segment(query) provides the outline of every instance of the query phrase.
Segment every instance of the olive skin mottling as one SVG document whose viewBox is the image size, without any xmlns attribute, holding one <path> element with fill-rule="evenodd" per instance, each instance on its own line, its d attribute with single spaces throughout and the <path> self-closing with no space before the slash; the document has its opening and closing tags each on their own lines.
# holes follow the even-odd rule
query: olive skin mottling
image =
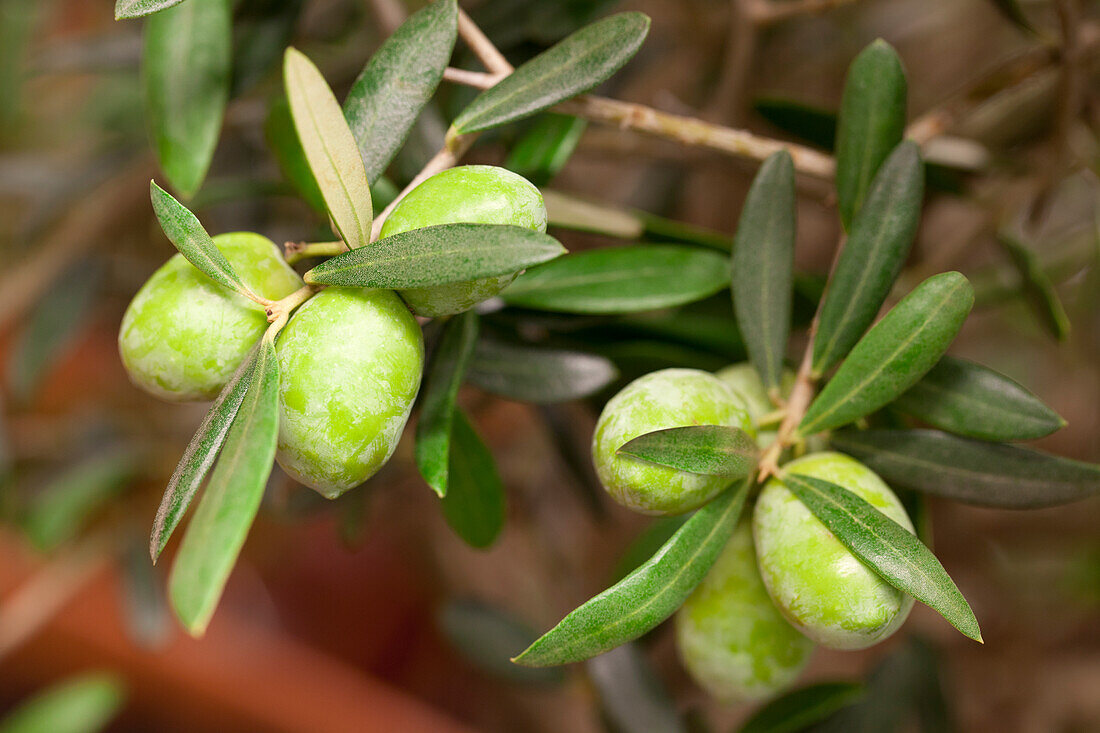
<svg viewBox="0 0 1100 733">
<path fill-rule="evenodd" d="M 753 530 L 761 575 L 776 606 L 798 630 L 821 645 L 835 649 L 854 650 L 869 647 L 891 636 L 904 622 L 912 608 L 913 598 L 890 585 L 848 550 L 777 478 L 769 479 L 757 501 L 753 516 Z M 848 455 L 822 451 L 785 464 L 784 471 L 814 477 L 840 485 L 859 496 L 912 533 L 913 525 L 893 491 L 871 470 Z"/>
<path fill-rule="evenodd" d="M 395 207 L 382 228 L 381 236 L 386 237 L 424 227 L 461 223 L 513 225 L 544 233 L 547 226 L 547 214 L 541 193 L 535 186 L 520 176 L 503 168 L 484 165 L 468 165 L 449 169 L 433 175 L 415 188 Z M 515 279 L 519 272 L 500 276 L 430 287 L 405 289 L 398 292 L 414 313 L 426 317 L 439 317 L 463 312 L 496 295 Z"/>
<path fill-rule="evenodd" d="M 210 400 L 219 393 L 268 326 L 265 310 L 243 296 L 209 279 L 178 253 L 154 273 L 133 298 L 122 319 L 119 335 L 119 353 L 132 382 L 154 395 L 171 401 Z M 212 239 L 246 285 L 257 294 L 272 300 L 283 298 L 304 285 L 300 278 L 286 263 L 275 243 L 258 234 L 242 232 L 218 235 Z"/>
<path fill-rule="evenodd" d="M 371 477 L 393 454 L 409 416 L 421 382 L 424 354 L 422 333 L 414 317 L 393 291 L 338 288 L 329 288 L 317 294 L 299 308 L 280 335 L 276 344 L 280 370 L 280 420 L 277 461 L 289 475 L 328 498 L 336 497 Z"/>
<path fill-rule="evenodd" d="M 719 425 L 737 427 L 754 436 L 755 431 L 742 401 L 733 390 L 710 373 L 692 369 L 665 369 L 640 377 L 626 386 L 606 404 L 596 425 L 592 448 L 593 459 L 600 482 L 616 502 L 645 514 L 672 515 L 687 512 L 702 506 L 730 484 L 727 478 L 686 472 L 615 453 L 623 444 L 640 435 L 662 429 L 698 425 Z"/>
<path fill-rule="evenodd" d="M 704 579 L 677 613 L 675 619 L 677 646 L 685 667 L 698 684 L 719 700 L 728 703 L 762 700 L 780 694 L 794 683 L 810 659 L 815 645 L 787 622 L 771 601 L 758 570 L 751 530 L 751 520 L 742 521 Z"/>
</svg>

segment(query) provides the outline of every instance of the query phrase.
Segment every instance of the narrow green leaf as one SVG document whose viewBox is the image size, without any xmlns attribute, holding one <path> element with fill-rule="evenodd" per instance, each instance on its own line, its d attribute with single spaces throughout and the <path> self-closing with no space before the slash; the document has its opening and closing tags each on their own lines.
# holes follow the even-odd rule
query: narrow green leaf
<svg viewBox="0 0 1100 733">
<path fill-rule="evenodd" d="M 197 192 L 209 168 L 217 143 L 228 99 L 231 76 L 231 0 L 190 0 L 167 11 L 158 13 L 145 22 L 145 45 L 142 57 L 146 118 L 160 165 L 171 185 L 182 195 L 189 198 Z"/>
<path fill-rule="evenodd" d="M 453 126 L 459 133 L 468 133 L 501 125 L 534 114 L 562 101 L 591 89 L 607 79 L 627 62 L 639 49 L 649 30 L 650 19 L 639 11 L 616 14 L 582 28 L 521 66 L 495 86 L 482 92 L 454 121 Z"/>
<path fill-rule="evenodd" d="M 49 551 L 75 538 L 88 520 L 121 492 L 135 475 L 137 464 L 135 452 L 127 449 L 115 449 L 80 462 L 66 470 L 47 485 L 34 497 L 22 522 L 29 539 L 36 548 L 42 551 Z"/>
<path fill-rule="evenodd" d="M 560 623 L 537 640 L 513 661 L 524 666 L 554 666 L 587 659 L 639 637 L 667 619 L 685 600 L 710 568 L 733 531 L 742 510 L 750 482 L 746 481 L 719 496 L 689 518 L 652 558 L 621 581 L 568 614 Z"/>
<path fill-rule="evenodd" d="M 369 247 L 350 251 L 326 261 L 306 273 L 305 282 L 335 285 L 400 289 L 432 286 L 510 274 L 557 257 L 566 252 L 560 243 L 550 236 L 518 226 L 459 223 L 434 226 L 415 229 L 378 240 Z"/>
<path fill-rule="evenodd" d="M 487 391 L 510 399 L 539 404 L 547 404 L 583 398 L 601 390 L 616 379 L 618 372 L 612 362 L 604 357 L 581 352 L 505 343 L 484 339 L 477 344 L 467 375 L 468 381 Z"/>
<path fill-rule="evenodd" d="M 838 122 L 836 147 L 838 207 L 843 225 L 848 229 L 857 213 L 881 163 L 902 139 L 907 117 L 907 81 L 897 52 L 880 38 L 864 49 L 851 64 L 847 75 Z"/>
<path fill-rule="evenodd" d="M 468 311 L 453 318 L 446 323 L 430 363 L 421 400 L 421 411 L 416 431 L 415 459 L 421 474 L 432 489 L 442 498 L 447 495 L 452 433 L 458 389 L 462 382 L 476 342 L 479 328 L 476 312 Z"/>
<path fill-rule="evenodd" d="M 932 553 L 911 533 L 860 497 L 840 486 L 818 478 L 791 473 L 782 473 L 780 479 L 846 547 L 891 585 L 930 606 L 967 637 L 982 642 L 981 634 L 974 614 L 954 583 Z"/>
<path fill-rule="evenodd" d="M 444 605 L 438 616 L 438 624 L 444 636 L 459 653 L 475 667 L 494 676 L 510 681 L 534 684 L 556 684 L 565 681 L 562 670 L 554 668 L 525 668 L 510 663 L 509 659 L 536 639 L 537 635 L 531 628 L 502 609 L 474 600 L 453 600 Z"/>
<path fill-rule="evenodd" d="M 981 506 L 1018 509 L 1042 508 L 1076 501 L 1100 494 L 1100 466 L 1059 457 L 1021 447 L 970 440 L 931 430 L 846 430 L 832 434 L 830 441 L 835 447 L 859 459 L 891 484 Z"/>
<path fill-rule="evenodd" d="M 0 721 L 0 733 L 96 733 L 106 727 L 124 705 L 126 693 L 122 680 L 113 674 L 105 672 L 88 672 L 68 678 L 48 688 L 21 704 Z"/>
<path fill-rule="evenodd" d="M 790 326 L 796 219 L 796 199 L 793 162 L 788 152 L 780 151 L 770 156 L 761 167 L 751 186 L 742 211 L 733 248 L 731 289 L 737 321 L 753 364 L 769 391 L 778 391 Z"/>
<path fill-rule="evenodd" d="M 881 167 L 868 195 L 866 203 L 856 216 L 828 286 L 820 312 L 818 328 L 814 343 L 813 366 L 815 373 L 821 374 L 844 357 L 873 321 L 906 260 L 918 228 L 923 194 L 923 171 L 919 148 L 915 143 L 906 142 L 899 145 Z"/>
<path fill-rule="evenodd" d="M 183 0 L 116 0 L 115 11 L 115 19 L 120 20 L 141 17 L 155 13 L 183 2 Z"/>
<path fill-rule="evenodd" d="M 353 85 L 344 103 L 344 115 L 356 141 L 364 163 L 367 180 L 374 181 L 381 175 L 404 143 L 418 116 L 435 91 L 451 56 L 457 34 L 457 9 L 455 0 L 437 0 L 408 18 L 374 54 Z"/>
<path fill-rule="evenodd" d="M 487 548 L 497 539 L 505 520 L 505 499 L 504 488 L 490 451 L 462 411 L 454 409 L 446 486 L 447 490 L 441 501 L 441 507 L 445 518 L 452 529 L 468 544 L 477 548 Z"/>
<path fill-rule="evenodd" d="M 273 463 L 278 434 L 278 402 L 279 370 L 273 339 L 266 335 L 261 341 L 245 397 L 231 428 L 209 483 L 175 557 L 169 581 L 169 594 L 172 607 L 180 621 L 192 636 L 202 636 L 213 614 L 258 510 Z"/>
<path fill-rule="evenodd" d="M 640 245 L 594 250 L 571 255 L 522 275 L 500 294 L 508 304 L 529 308 L 572 313 L 601 314 L 630 313 L 671 307 L 697 301 L 719 292 L 729 284 L 730 260 L 717 252 L 674 245 Z"/>
<path fill-rule="evenodd" d="M 973 290 L 965 277 L 955 271 L 929 277 L 903 299 L 861 339 L 809 408 L 797 431 L 803 436 L 845 425 L 890 403 L 914 384 L 932 368 L 944 353 L 961 327 L 973 304 Z"/>
<path fill-rule="evenodd" d="M 613 730 L 622 733 L 687 733 L 687 728 L 677 712 L 674 700 L 646 658 L 636 644 L 626 644 L 586 662 L 586 670 L 599 696 L 600 705 L 607 719 L 613 723 Z"/>
<path fill-rule="evenodd" d="M 373 213 L 370 190 L 363 160 L 337 100 L 319 70 L 305 55 L 293 48 L 287 48 L 284 61 L 284 80 L 291 114 L 304 153 L 318 185 L 337 233 L 351 249 L 363 247 L 370 242 Z"/>
<path fill-rule="evenodd" d="M 503 166 L 517 173 L 539 187 L 546 185 L 568 162 L 587 127 L 587 121 L 577 117 L 552 113 L 548 113 L 541 116 L 531 129 L 524 134 L 512 148 Z"/>
<path fill-rule="evenodd" d="M 891 404 L 899 410 L 928 424 L 955 434 L 991 441 L 1013 441 L 1040 438 L 1058 430 L 1066 424 L 1060 416 L 1029 391 L 1006 376 L 973 362 L 945 356 L 922 379 Z"/>
<path fill-rule="evenodd" d="M 286 97 L 281 97 L 272 102 L 264 126 L 265 138 L 283 175 L 294 187 L 311 208 L 323 215 L 327 215 L 326 204 L 297 135 Z"/>
<path fill-rule="evenodd" d="M 1070 330 L 1070 321 L 1049 274 L 1045 270 L 1034 251 L 1017 238 L 1005 232 L 1000 232 L 996 238 L 1009 256 L 1022 281 L 1022 289 L 1029 303 L 1045 328 L 1059 341 L 1064 341 L 1068 338 Z"/>
<path fill-rule="evenodd" d="M 261 352 L 257 346 L 240 366 L 215 400 L 188 445 L 167 485 L 155 517 L 150 539 L 150 556 L 155 564 L 177 525 L 178 525 L 225 442 L 253 378 L 253 372 Z"/>
<path fill-rule="evenodd" d="M 239 0 L 235 5 L 233 28 L 233 69 L 231 85 L 231 98 L 241 97 L 264 79 L 278 64 L 286 48 L 290 44 L 306 0 Z"/>
<path fill-rule="evenodd" d="M 694 425 L 690 426 L 663 429 L 638 436 L 617 449 L 617 453 L 631 456 L 646 461 L 693 473 L 721 476 L 731 479 L 742 479 L 751 472 L 756 463 L 759 451 L 753 438 L 739 428 L 713 425 Z"/>
<path fill-rule="evenodd" d="M 152 205 L 161 227 L 165 234 L 175 247 L 191 264 L 216 283 L 250 297 L 256 297 L 244 283 L 193 213 L 151 180 L 150 189 Z"/>
<path fill-rule="evenodd" d="M 865 691 L 863 684 L 852 682 L 823 682 L 791 691 L 769 702 L 757 711 L 738 729 L 738 733 L 798 733 L 827 718 L 834 713 L 860 699 Z"/>
<path fill-rule="evenodd" d="M 1001 15 L 1019 28 L 1032 34 L 1036 33 L 1036 29 L 1031 23 L 1023 11 L 1018 0 L 990 0 Z"/>
</svg>

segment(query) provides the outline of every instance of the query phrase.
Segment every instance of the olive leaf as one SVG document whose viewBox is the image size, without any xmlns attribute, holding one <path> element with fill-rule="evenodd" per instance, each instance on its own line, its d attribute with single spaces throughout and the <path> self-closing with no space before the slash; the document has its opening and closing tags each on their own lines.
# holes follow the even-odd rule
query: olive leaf
<svg viewBox="0 0 1100 733">
<path fill-rule="evenodd" d="M 856 216 L 827 288 L 821 307 L 813 352 L 814 373 L 821 374 L 845 356 L 871 324 L 902 268 L 912 245 L 919 223 L 923 190 L 923 169 L 918 145 L 907 141 L 897 146 L 880 168 L 864 204 Z"/>
<path fill-rule="evenodd" d="M 154 181 L 150 181 L 150 190 L 152 205 L 162 230 L 179 252 L 196 268 L 216 283 L 256 300 L 257 296 L 244 283 L 193 213 L 157 185 Z"/>
<path fill-rule="evenodd" d="M 768 391 L 778 391 L 790 326 L 796 219 L 796 200 L 793 162 L 788 151 L 778 151 L 766 160 L 753 180 L 742 211 L 733 248 L 731 289 L 736 317 L 752 363 Z"/>
<path fill-rule="evenodd" d="M 306 158 L 321 192 L 337 233 L 350 249 L 361 248 L 370 242 L 373 213 L 370 190 L 363 160 L 339 104 L 317 67 L 302 53 L 291 47 L 287 49 L 284 61 L 284 80 L 292 118 Z"/>
<path fill-rule="evenodd" d="M 153 14 L 183 2 L 183 0 L 116 0 L 115 11 L 115 19 L 118 20 L 135 18 Z"/>
<path fill-rule="evenodd" d="M 482 92 L 454 120 L 453 126 L 459 133 L 469 133 L 497 126 L 532 115 L 564 100 L 592 89 L 612 75 L 637 53 L 649 30 L 650 19 L 640 12 L 626 12 L 613 15 L 582 28 L 521 66 L 493 87 Z"/>
<path fill-rule="evenodd" d="M 788 692 L 772 700 L 759 709 L 738 729 L 737 733 L 799 733 L 824 720 L 839 710 L 852 704 L 864 696 L 865 688 L 861 683 L 837 681 L 833 682 L 822 682 Z"/>
<path fill-rule="evenodd" d="M 185 3 L 149 18 L 145 23 L 145 46 L 142 54 L 145 114 L 160 165 L 171 185 L 183 196 L 190 197 L 197 192 L 209 168 L 218 139 L 229 95 L 231 75 L 231 0 L 190 0 Z"/>
<path fill-rule="evenodd" d="M 426 287 L 510 274 L 560 256 L 565 250 L 558 241 L 547 235 L 518 226 L 459 223 L 434 226 L 415 229 L 378 240 L 369 247 L 352 250 L 324 262 L 306 273 L 304 278 L 307 283 L 396 289 Z"/>
<path fill-rule="evenodd" d="M 234 12 L 234 22 L 233 69 L 231 85 L 231 98 L 237 98 L 249 91 L 265 78 L 271 70 L 276 67 L 292 38 L 303 11 L 305 0 L 238 0 Z"/>
<path fill-rule="evenodd" d="M 155 564 L 174 530 L 179 523 L 225 442 L 251 382 L 260 351 L 256 346 L 238 368 L 211 406 L 182 456 L 167 485 L 155 517 L 150 539 L 150 556 Z"/>
<path fill-rule="evenodd" d="M 1049 274 L 1045 270 L 1034 251 L 1017 238 L 1005 232 L 999 232 L 997 240 L 1008 255 L 1021 278 L 1023 292 L 1044 327 L 1059 341 L 1064 341 L 1068 338 L 1070 330 L 1070 321 Z"/>
<path fill-rule="evenodd" d="M 554 666 L 587 659 L 641 636 L 669 617 L 684 601 L 703 578 L 732 534 L 742 510 L 751 480 L 747 480 L 726 491 L 692 515 L 650 559 L 621 581 L 573 611 L 512 661 L 525 666 Z"/>
<path fill-rule="evenodd" d="M 586 397 L 604 388 L 616 379 L 618 373 L 613 363 L 604 357 L 582 352 L 503 343 L 483 338 L 477 345 L 467 375 L 467 380 L 484 390 L 514 400 L 539 404 L 562 402 Z"/>
<path fill-rule="evenodd" d="M 457 34 L 457 8 L 455 0 L 437 0 L 410 16 L 374 54 L 353 85 L 343 105 L 344 115 L 359 148 L 368 181 L 375 181 L 384 171 L 407 137 L 422 109 L 436 90 L 451 56 Z"/>
<path fill-rule="evenodd" d="M 169 580 L 169 595 L 174 613 L 192 636 L 202 636 L 213 614 L 258 510 L 273 463 L 278 434 L 279 367 L 273 338 L 266 334 L 261 340 L 244 399 L 230 430 L 206 490 L 188 527 L 174 561 Z"/>
<path fill-rule="evenodd" d="M 500 296 L 509 304 L 533 309 L 586 314 L 628 313 L 672 307 L 700 300 L 716 293 L 729 285 L 730 259 L 716 252 L 674 245 L 640 245 L 627 247 L 599 249 L 570 255 L 521 275 Z"/>
<path fill-rule="evenodd" d="M 280 97 L 271 103 L 264 125 L 265 138 L 283 175 L 294 187 L 309 206 L 322 215 L 327 216 L 326 204 L 297 135 L 286 97 Z"/>
<path fill-rule="evenodd" d="M 0 720 L 0 731 L 7 733 L 94 733 L 105 728 L 118 713 L 125 702 L 126 690 L 123 681 L 115 674 L 97 671 L 83 673 L 69 677 L 51 686 L 22 703 Z"/>
<path fill-rule="evenodd" d="M 447 496 L 452 434 L 458 389 L 462 382 L 478 335 L 479 325 L 476 313 L 468 311 L 453 318 L 446 323 L 428 369 L 421 405 L 421 412 L 416 431 L 415 460 L 421 474 L 432 489 L 441 497 Z"/>
<path fill-rule="evenodd" d="M 959 435 L 991 441 L 1014 441 L 1041 438 L 1065 426 L 1065 421 L 1031 392 L 1006 376 L 973 362 L 945 356 L 923 378 L 892 403 L 895 408 L 930 425 Z"/>
<path fill-rule="evenodd" d="M 859 342 L 810 406 L 799 426 L 798 433 L 803 436 L 845 425 L 890 403 L 915 383 L 937 363 L 960 329 L 973 304 L 973 290 L 965 277 L 956 271 L 932 276 L 920 284 L 890 311 Z"/>
<path fill-rule="evenodd" d="M 600 706 L 607 719 L 612 722 L 614 731 L 621 733 L 688 733 L 688 729 L 680 718 L 671 695 L 637 645 L 625 644 L 586 662 L 586 671 L 599 697 Z"/>
<path fill-rule="evenodd" d="M 891 585 L 933 608 L 968 638 L 982 642 L 980 630 L 972 610 L 938 560 L 916 536 L 857 495 L 836 484 L 814 477 L 785 472 L 778 476 L 783 484 L 855 555 Z"/>
<path fill-rule="evenodd" d="M 523 135 L 511 149 L 504 163 L 504 167 L 515 172 L 540 187 L 546 185 L 568 162 L 587 127 L 587 121 L 581 118 L 553 113 L 546 113 Z"/>
<path fill-rule="evenodd" d="M 720 476 L 732 479 L 744 478 L 752 471 L 758 458 L 759 450 L 753 438 L 740 428 L 716 425 L 693 425 L 658 430 L 635 437 L 619 448 L 615 452 L 653 463 L 693 473 Z"/>
<path fill-rule="evenodd" d="M 830 441 L 833 446 L 859 459 L 891 484 L 981 506 L 1020 509 L 1038 508 L 1062 504 L 1100 495 L 1100 466 L 1059 457 L 1022 447 L 972 440 L 932 430 L 845 430 L 832 434 Z"/>
<path fill-rule="evenodd" d="M 531 628 L 504 610 L 476 600 L 461 599 L 448 602 L 438 614 L 438 626 L 448 641 L 466 660 L 479 669 L 492 675 L 509 681 L 536 684 L 557 684 L 564 681 L 563 671 L 555 668 L 525 668 L 509 663 L 510 657 L 531 643 L 538 636 Z"/>
<path fill-rule="evenodd" d="M 836 144 L 836 184 L 839 211 L 845 230 L 849 229 L 857 213 L 881 163 L 902 139 L 906 122 L 907 81 L 896 51 L 882 39 L 878 39 L 865 48 L 854 60 L 847 74 L 838 121 Z"/>
<path fill-rule="evenodd" d="M 503 527 L 505 519 L 505 500 L 504 487 L 489 450 L 461 409 L 455 409 L 451 431 L 448 469 L 446 483 L 447 490 L 441 501 L 441 508 L 448 525 L 468 544 L 477 548 L 486 548 L 493 544 Z"/>
</svg>

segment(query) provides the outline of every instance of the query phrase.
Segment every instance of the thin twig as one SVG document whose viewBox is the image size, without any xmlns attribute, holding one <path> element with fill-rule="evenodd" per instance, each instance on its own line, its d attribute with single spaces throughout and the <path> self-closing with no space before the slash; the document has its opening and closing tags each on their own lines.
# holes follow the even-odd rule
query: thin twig
<svg viewBox="0 0 1100 733">
<path fill-rule="evenodd" d="M 858 2 L 858 0 L 789 0 L 785 2 L 778 2 L 763 0 L 754 0 L 750 5 L 753 11 L 753 20 L 759 26 L 767 26 L 799 16 L 821 14 L 840 7 Z"/>
<path fill-rule="evenodd" d="M 511 73 L 514 69 L 511 65 L 490 40 L 464 11 L 459 7 L 458 14 L 458 33 L 488 71 L 495 74 L 506 75 Z"/>
</svg>

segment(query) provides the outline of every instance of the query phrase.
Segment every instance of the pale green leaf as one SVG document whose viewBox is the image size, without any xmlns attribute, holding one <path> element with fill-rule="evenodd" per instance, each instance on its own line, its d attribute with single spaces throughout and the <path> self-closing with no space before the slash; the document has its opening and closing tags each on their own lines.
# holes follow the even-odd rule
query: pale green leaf
<svg viewBox="0 0 1100 733">
<path fill-rule="evenodd" d="M 66 679 L 48 688 L 21 704 L 0 721 L 0 733 L 96 733 L 105 728 L 118 713 L 125 701 L 126 691 L 122 680 L 112 673 L 96 671 L 80 674 Z"/>
</svg>

